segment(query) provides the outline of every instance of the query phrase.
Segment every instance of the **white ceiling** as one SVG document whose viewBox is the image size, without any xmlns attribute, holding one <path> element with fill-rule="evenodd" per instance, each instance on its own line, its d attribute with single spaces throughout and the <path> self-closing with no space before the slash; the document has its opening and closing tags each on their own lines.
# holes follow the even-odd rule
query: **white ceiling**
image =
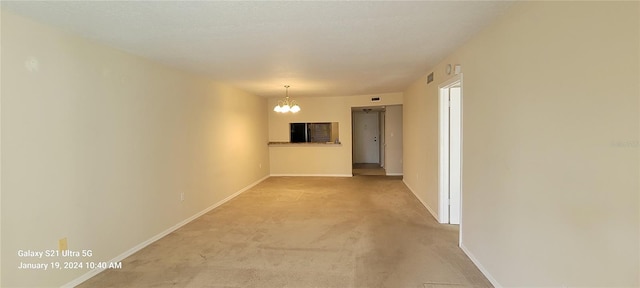
<svg viewBox="0 0 640 288">
<path fill-rule="evenodd" d="M 503 1 L 481 1 L 375 2 L 371 1 L 345 2 L 240 2 L 158 1 L 144 2 L 116 1 L 22 2 L 2 1 L 1 6 L 17 13 L 83 36 L 116 48 L 178 68 L 202 73 L 217 81 L 226 82 L 246 91 L 266 97 L 284 95 L 284 84 L 291 85 L 290 96 L 325 96 L 371 94 L 403 91 L 409 84 L 427 72 L 446 56 L 506 10 L 511 3 Z"/>
</svg>

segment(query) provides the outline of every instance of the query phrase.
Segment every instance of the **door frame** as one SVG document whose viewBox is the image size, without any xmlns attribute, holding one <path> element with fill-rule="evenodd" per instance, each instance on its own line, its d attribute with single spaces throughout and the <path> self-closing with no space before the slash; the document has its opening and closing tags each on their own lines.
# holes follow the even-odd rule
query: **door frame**
<svg viewBox="0 0 640 288">
<path fill-rule="evenodd" d="M 443 82 L 438 86 L 439 108 L 439 198 L 439 212 L 438 219 L 440 223 L 449 223 L 449 151 L 449 95 L 444 93 L 449 88 L 460 85 L 460 103 L 461 119 L 460 123 L 462 132 L 463 120 L 462 122 L 463 115 L 462 111 L 463 101 L 463 83 L 462 72 Z M 460 222 L 460 239 L 462 239 L 462 213 L 463 189 L 461 180 L 460 187 L 460 199 L 459 203 L 460 209 L 460 214 L 459 218 Z M 462 180 L 462 153 L 463 133 L 460 134 L 460 158 L 461 166 L 460 177 Z"/>
<path fill-rule="evenodd" d="M 379 160 L 380 166 L 386 170 L 385 166 L 386 164 L 386 140 L 385 136 L 386 126 L 385 128 L 386 122 L 386 111 L 378 111 L 379 119 Z"/>
</svg>

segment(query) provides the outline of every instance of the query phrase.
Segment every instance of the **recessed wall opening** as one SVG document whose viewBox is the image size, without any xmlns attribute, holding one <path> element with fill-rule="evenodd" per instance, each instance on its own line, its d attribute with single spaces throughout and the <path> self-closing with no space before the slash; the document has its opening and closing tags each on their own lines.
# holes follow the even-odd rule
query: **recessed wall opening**
<svg viewBox="0 0 640 288">
<path fill-rule="evenodd" d="M 352 107 L 352 169 L 353 175 L 393 175 L 397 176 L 402 175 L 401 165 L 402 151 L 402 105 L 388 105 L 382 106 Z"/>
<path fill-rule="evenodd" d="M 439 221 L 442 223 L 457 224 L 461 224 L 461 201 L 462 187 L 461 185 L 462 161 L 462 76 L 461 74 L 452 78 L 439 86 L 439 101 L 440 111 L 439 118 L 440 130 L 439 135 L 440 139 L 439 150 L 439 200 L 440 210 Z"/>
</svg>

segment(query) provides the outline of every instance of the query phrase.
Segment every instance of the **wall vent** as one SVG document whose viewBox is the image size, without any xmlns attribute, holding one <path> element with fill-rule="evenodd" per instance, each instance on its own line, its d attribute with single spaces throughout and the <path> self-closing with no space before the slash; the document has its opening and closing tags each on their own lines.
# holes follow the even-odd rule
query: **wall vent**
<svg viewBox="0 0 640 288">
<path fill-rule="evenodd" d="M 433 83 L 434 77 L 433 71 L 432 73 L 430 73 L 427 77 L 427 84 L 431 83 L 432 81 Z"/>
</svg>

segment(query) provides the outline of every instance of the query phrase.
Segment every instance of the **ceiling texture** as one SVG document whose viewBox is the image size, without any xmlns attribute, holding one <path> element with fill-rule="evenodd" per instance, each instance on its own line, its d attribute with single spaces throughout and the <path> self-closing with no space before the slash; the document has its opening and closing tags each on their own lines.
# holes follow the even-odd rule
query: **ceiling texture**
<svg viewBox="0 0 640 288">
<path fill-rule="evenodd" d="M 202 74 L 213 80 L 226 83 L 256 95 L 267 97 L 281 97 L 284 93 L 284 85 L 291 85 L 290 96 L 340 96 L 400 92 L 503 13 L 512 3 L 504 1 L 430 1 L 408 2 L 393 1 L 317 2 L 289 2 L 267 1 L 254 2 L 160 1 L 60 1 L 38 2 L 2 1 L 2 8 L 88 39 L 176 68 Z"/>
</svg>

